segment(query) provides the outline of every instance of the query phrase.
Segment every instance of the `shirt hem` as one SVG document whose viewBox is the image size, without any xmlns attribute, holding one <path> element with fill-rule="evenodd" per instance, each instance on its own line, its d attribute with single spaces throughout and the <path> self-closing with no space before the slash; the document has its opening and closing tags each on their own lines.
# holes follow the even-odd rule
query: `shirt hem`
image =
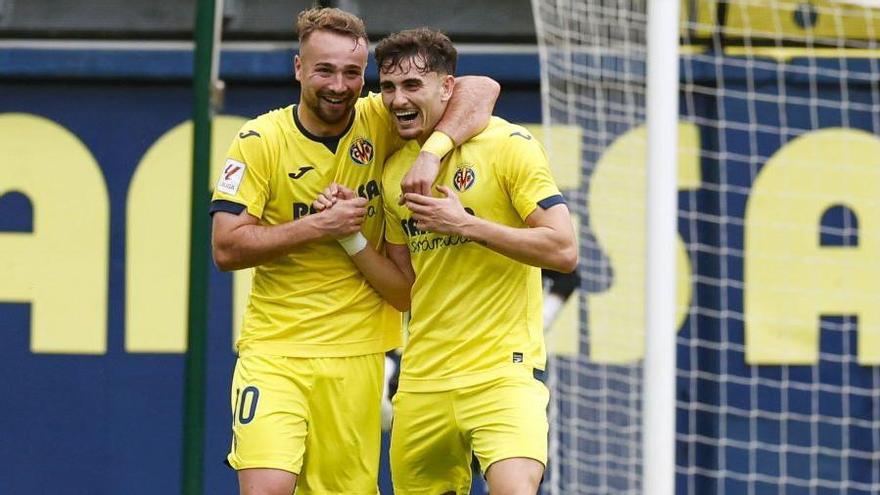
<svg viewBox="0 0 880 495">
<path fill-rule="evenodd" d="M 313 344 L 281 342 L 245 342 L 238 344 L 237 349 L 240 356 L 256 354 L 261 355 L 269 355 L 289 357 L 311 358 L 318 357 L 348 357 L 384 353 L 397 347 L 389 344 L 382 339 L 377 339 L 363 342 L 338 344 L 340 343 Z"/>
</svg>

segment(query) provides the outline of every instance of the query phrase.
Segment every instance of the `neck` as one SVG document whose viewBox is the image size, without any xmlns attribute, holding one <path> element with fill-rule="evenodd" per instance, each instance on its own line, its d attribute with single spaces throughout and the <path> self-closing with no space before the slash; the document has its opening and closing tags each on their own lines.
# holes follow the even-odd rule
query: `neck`
<svg viewBox="0 0 880 495">
<path fill-rule="evenodd" d="M 420 147 L 424 145 L 424 144 L 427 140 L 433 133 L 435 129 L 435 127 L 431 127 L 433 128 L 427 129 L 416 138 L 417 142 L 419 143 Z"/>
<path fill-rule="evenodd" d="M 309 110 L 307 106 L 301 101 L 296 107 L 297 116 L 301 125 L 310 133 L 316 136 L 323 137 L 328 137 L 337 136 L 343 133 L 347 128 L 352 115 L 353 110 L 341 121 L 336 124 L 329 124 L 320 119 L 319 117 Z"/>
</svg>

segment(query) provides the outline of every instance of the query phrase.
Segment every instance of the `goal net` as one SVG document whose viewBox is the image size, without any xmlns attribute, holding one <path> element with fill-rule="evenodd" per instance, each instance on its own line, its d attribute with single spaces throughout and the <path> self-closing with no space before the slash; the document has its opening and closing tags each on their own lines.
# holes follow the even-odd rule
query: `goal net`
<svg viewBox="0 0 880 495">
<path fill-rule="evenodd" d="M 676 494 L 867 494 L 880 492 L 880 187 L 880 5 L 870 0 L 682 0 L 678 123 L 678 215 L 676 407 Z M 543 113 L 547 133 L 561 125 L 578 129 L 579 182 L 566 192 L 580 231 L 580 289 L 569 303 L 577 306 L 577 352 L 551 354 L 551 458 L 544 491 L 556 494 L 650 494 L 642 485 L 641 419 L 642 373 L 644 326 L 646 179 L 646 0 L 532 0 L 541 57 Z M 545 139 L 551 163 L 569 151 Z M 548 330 L 549 347 L 560 328 Z"/>
</svg>

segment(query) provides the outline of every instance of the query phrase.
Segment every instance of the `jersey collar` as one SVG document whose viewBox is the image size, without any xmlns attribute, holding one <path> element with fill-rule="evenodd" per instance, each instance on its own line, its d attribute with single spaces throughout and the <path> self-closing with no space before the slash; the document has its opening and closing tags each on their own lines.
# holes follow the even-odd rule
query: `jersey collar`
<svg viewBox="0 0 880 495">
<path fill-rule="evenodd" d="M 357 109 L 353 109 L 351 117 L 346 127 L 339 135 L 333 136 L 317 136 L 308 131 L 302 124 L 299 119 L 297 113 L 297 105 L 293 105 L 292 108 L 293 120 L 298 130 L 308 139 L 324 145 L 331 153 L 335 154 L 340 140 L 349 132 L 354 122 Z"/>
</svg>

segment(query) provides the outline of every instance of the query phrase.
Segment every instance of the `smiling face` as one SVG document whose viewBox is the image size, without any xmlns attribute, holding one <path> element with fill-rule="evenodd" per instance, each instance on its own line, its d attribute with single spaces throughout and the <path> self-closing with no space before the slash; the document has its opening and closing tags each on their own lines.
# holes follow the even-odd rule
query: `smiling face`
<svg viewBox="0 0 880 495">
<path fill-rule="evenodd" d="M 364 73 L 367 62 L 367 48 L 366 41 L 330 31 L 320 30 L 312 32 L 301 45 L 300 52 L 294 59 L 295 75 L 301 86 L 300 103 L 297 108 L 298 116 L 302 124 L 312 133 L 319 136 L 339 135 L 347 125 L 364 83 Z"/>
<path fill-rule="evenodd" d="M 428 138 L 441 118 L 452 95 L 454 84 L 454 76 L 425 70 L 424 58 L 417 55 L 400 61 L 400 63 L 383 67 L 380 71 L 380 85 L 383 101 L 394 119 L 398 133 L 403 139 L 417 139 L 421 144 Z"/>
</svg>

